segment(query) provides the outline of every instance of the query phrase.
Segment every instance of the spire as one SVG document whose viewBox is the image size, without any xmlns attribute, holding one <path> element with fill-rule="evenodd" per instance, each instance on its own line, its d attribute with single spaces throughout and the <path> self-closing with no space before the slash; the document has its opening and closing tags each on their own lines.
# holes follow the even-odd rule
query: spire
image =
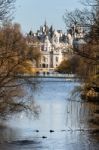
<svg viewBox="0 0 99 150">
<path fill-rule="evenodd" d="M 45 34 L 49 33 L 48 32 L 48 28 L 47 23 L 45 18 L 44 29 Z"/>
<path fill-rule="evenodd" d="M 46 27 L 47 26 L 47 22 L 45 18 L 45 21 L 44 26 Z"/>
<path fill-rule="evenodd" d="M 50 30 L 49 28 L 51 39 L 53 36 L 53 25 L 51 25 Z"/>
</svg>

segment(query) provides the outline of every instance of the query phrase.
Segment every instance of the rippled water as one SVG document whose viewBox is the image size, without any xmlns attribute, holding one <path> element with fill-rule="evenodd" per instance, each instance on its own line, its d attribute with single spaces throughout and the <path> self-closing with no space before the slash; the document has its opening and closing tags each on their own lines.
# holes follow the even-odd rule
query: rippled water
<svg viewBox="0 0 99 150">
<path fill-rule="evenodd" d="M 93 112 L 99 107 L 95 104 L 82 102 L 79 97 L 79 96 L 73 99 L 70 99 L 70 94 L 71 96 L 72 90 L 80 83 L 76 82 L 53 82 L 49 81 L 51 82 L 41 82 L 39 90 L 35 93 L 34 97 L 36 104 L 40 106 L 40 113 L 38 118 L 28 118 L 22 114 L 11 120 L 8 128 L 4 128 L 0 129 L 0 150 L 54 150 L 99 150 L 99 141 L 98 134 L 91 132 L 94 130 L 99 127 L 89 123 L 89 120 L 93 117 L 94 113 Z"/>
</svg>

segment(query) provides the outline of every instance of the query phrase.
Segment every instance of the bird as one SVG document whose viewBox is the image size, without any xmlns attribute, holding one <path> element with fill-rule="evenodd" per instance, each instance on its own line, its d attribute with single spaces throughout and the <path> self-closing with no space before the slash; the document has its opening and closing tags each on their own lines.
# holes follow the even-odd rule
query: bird
<svg viewBox="0 0 99 150">
<path fill-rule="evenodd" d="M 37 132 L 39 132 L 39 130 L 34 130 Z"/>
<path fill-rule="evenodd" d="M 46 136 L 42 136 L 42 138 L 48 138 Z"/>
<path fill-rule="evenodd" d="M 67 131 L 65 130 L 60 130 L 63 131 Z"/>
<path fill-rule="evenodd" d="M 54 132 L 54 130 L 50 130 L 50 133 Z"/>
</svg>

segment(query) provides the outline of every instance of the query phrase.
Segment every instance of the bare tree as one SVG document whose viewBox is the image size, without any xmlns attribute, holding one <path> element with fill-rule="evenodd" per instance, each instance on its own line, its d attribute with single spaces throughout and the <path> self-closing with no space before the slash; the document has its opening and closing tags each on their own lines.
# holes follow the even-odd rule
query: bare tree
<svg viewBox="0 0 99 150">
<path fill-rule="evenodd" d="M 66 25 L 66 26 L 70 28 L 71 27 L 79 25 L 85 27 L 87 27 L 88 25 L 88 27 L 92 24 L 93 20 L 92 15 L 89 10 L 85 9 L 83 10 L 75 9 L 74 11 L 70 11 L 70 12 L 66 10 L 64 15 L 63 18 Z"/>
<path fill-rule="evenodd" d="M 19 112 L 23 110 L 28 110 L 26 111 L 32 110 L 34 111 L 33 107 L 31 107 L 34 102 L 32 97 L 30 96 L 33 91 L 35 88 L 37 83 L 33 78 L 29 78 L 25 76 L 22 75 L 25 73 L 30 73 L 33 66 L 33 62 L 36 61 L 34 62 L 38 61 L 39 54 L 39 50 L 38 49 L 38 54 L 34 54 L 37 53 L 34 48 L 29 46 L 27 43 L 27 41 L 26 37 L 24 37 L 20 30 L 20 25 L 16 24 L 14 24 L 14 25 L 10 23 L 3 26 L 2 27 L 0 30 L 0 115 L 4 117 L 5 115 L 9 115 L 10 113 Z M 21 98 L 27 95 L 24 93 L 29 90 L 25 90 L 27 87 L 27 85 L 29 89 L 31 86 L 32 91 L 27 99 L 28 100 Z"/>
<path fill-rule="evenodd" d="M 99 0 L 93 0 L 95 1 L 91 0 L 81 0 L 81 3 L 86 6 L 91 6 L 91 7 L 95 6 L 95 7 L 99 6 Z"/>
<path fill-rule="evenodd" d="M 15 9 L 14 8 L 14 4 L 16 0 L 0 0 L 0 21 L 4 21 L 4 20 L 9 18 L 9 15 L 11 18 L 11 10 Z"/>
<path fill-rule="evenodd" d="M 68 11 L 65 12 L 64 19 L 66 26 L 68 26 L 70 33 L 73 36 L 74 40 L 74 52 L 75 54 L 80 56 L 80 60 L 77 73 L 86 79 L 85 83 L 89 85 L 88 86 L 92 87 L 96 86 L 98 90 L 99 86 L 99 49 L 99 0 L 89 0 L 87 1 L 83 1 L 85 6 L 89 6 L 91 8 L 87 8 L 83 10 L 76 9 L 76 10 L 70 12 Z M 79 32 L 78 27 L 82 27 L 83 29 L 84 36 L 83 37 L 79 38 L 75 37 L 74 36 L 75 31 L 77 33 Z M 84 43 L 79 43 L 78 41 L 82 39 L 86 42 Z M 83 73 L 82 71 L 83 69 Z"/>
<path fill-rule="evenodd" d="M 35 112 L 36 115 L 38 111 L 35 111 L 33 97 L 31 96 L 37 84 L 37 82 L 31 78 L 29 78 L 22 75 L 25 73 L 30 73 L 32 68 L 33 68 L 33 62 L 37 62 L 40 56 L 40 53 L 38 47 L 36 48 L 32 47 L 27 44 L 27 38 L 23 36 L 21 32 L 20 25 L 18 24 L 12 24 L 11 22 L 13 10 L 15 10 L 15 1 L 17 0 L 0 0 L 0 22 L 2 23 L 0 29 L 0 117 L 3 117 L 8 116 L 12 113 L 14 113 L 22 111 L 28 111 Z M 31 88 L 32 92 L 29 92 L 29 96 L 27 91 L 30 91 Z M 26 98 L 23 97 L 26 96 Z"/>
</svg>

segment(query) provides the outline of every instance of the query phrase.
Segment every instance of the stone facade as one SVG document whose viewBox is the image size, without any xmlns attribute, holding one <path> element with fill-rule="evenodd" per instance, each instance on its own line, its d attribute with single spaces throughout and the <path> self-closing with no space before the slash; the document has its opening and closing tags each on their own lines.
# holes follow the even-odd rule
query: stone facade
<svg viewBox="0 0 99 150">
<path fill-rule="evenodd" d="M 36 33 L 32 33 L 32 31 L 30 31 L 29 35 L 30 37 L 31 35 L 34 40 L 35 38 L 39 40 L 39 44 L 41 53 L 41 59 L 39 63 L 39 68 L 46 68 L 47 70 L 54 69 L 65 59 L 68 59 L 69 57 L 72 53 L 72 45 L 73 41 L 72 37 L 70 33 L 66 34 L 64 33 L 60 30 L 55 31 L 52 26 L 49 28 L 46 23 L 46 22 L 43 24 L 45 25 L 40 27 L 40 31 L 39 29 Z"/>
</svg>

